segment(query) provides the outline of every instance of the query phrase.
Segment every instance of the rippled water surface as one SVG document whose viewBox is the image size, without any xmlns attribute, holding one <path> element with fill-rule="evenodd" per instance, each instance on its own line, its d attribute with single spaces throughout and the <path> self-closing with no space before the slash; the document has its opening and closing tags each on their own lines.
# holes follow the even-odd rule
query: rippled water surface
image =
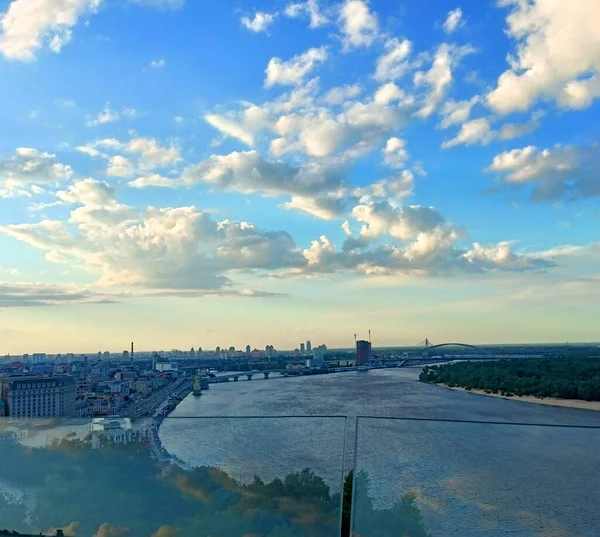
<svg viewBox="0 0 600 537">
<path fill-rule="evenodd" d="M 600 537 L 600 430 L 588 427 L 600 427 L 600 412 L 537 405 L 458 392 L 417 382 L 419 368 L 411 368 L 293 378 L 273 378 L 214 385 L 200 397 L 188 396 L 162 425 L 159 433 L 166 449 L 193 465 L 219 465 L 245 481 L 257 475 L 266 480 L 308 466 L 327 479 L 333 491 L 339 491 L 343 472 L 353 464 L 370 475 L 368 491 L 378 505 L 388 506 L 408 492 L 414 494 L 432 536 L 497 536 Z M 388 419 L 363 419 L 356 416 L 502 422 L 510 425 L 458 423 Z M 297 416 L 293 418 L 234 419 L 240 417 Z M 347 416 L 343 418 L 302 418 L 302 416 Z M 360 509 L 356 516 L 356 530 L 360 533 Z"/>
</svg>

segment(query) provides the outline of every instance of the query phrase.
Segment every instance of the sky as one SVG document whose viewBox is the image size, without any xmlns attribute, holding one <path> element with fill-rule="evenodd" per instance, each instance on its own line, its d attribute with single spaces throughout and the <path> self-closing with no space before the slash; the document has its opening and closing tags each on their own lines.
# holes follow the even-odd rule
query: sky
<svg viewBox="0 0 600 537">
<path fill-rule="evenodd" d="M 433 342 L 494 343 L 600 341 L 600 3 L 596 0 L 403 0 L 0 0 L 0 353 L 122 351 L 133 340 L 139 350 L 273 346 L 290 350 L 306 340 L 347 348 L 371 329 L 373 346 L 410 345 L 427 338 Z"/>
</svg>

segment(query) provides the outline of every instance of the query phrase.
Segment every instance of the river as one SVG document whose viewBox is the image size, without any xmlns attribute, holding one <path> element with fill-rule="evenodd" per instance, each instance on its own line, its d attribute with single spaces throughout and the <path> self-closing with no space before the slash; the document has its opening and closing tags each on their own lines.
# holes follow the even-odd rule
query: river
<svg viewBox="0 0 600 537">
<path fill-rule="evenodd" d="M 538 405 L 471 394 L 417 382 L 420 367 L 306 377 L 258 379 L 214 385 L 200 397 L 188 396 L 161 425 L 160 436 L 166 449 L 192 465 L 218 465 L 246 482 L 256 475 L 266 480 L 308 467 L 325 477 L 334 492 L 339 491 L 343 474 L 350 467 L 368 472 L 371 481 L 368 491 L 377 505 L 389 506 L 407 492 L 414 493 L 432 537 L 494 536 L 543 537 L 600 537 L 600 412 Z M 355 525 L 360 530 L 360 510 Z M 357 416 L 395 419 L 366 419 Z M 323 415 L 344 417 L 316 418 Z"/>
</svg>

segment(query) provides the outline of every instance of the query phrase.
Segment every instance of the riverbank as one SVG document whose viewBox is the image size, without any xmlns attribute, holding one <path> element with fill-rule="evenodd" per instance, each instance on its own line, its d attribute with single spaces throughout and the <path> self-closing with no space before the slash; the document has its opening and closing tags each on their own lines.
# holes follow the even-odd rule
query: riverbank
<svg viewBox="0 0 600 537">
<path fill-rule="evenodd" d="M 451 387 L 441 383 L 434 384 L 451 390 L 467 392 L 473 394 L 505 399 L 509 400 L 553 406 L 600 411 L 600 401 L 591 401 L 568 399 L 561 399 L 548 397 L 546 398 L 541 398 L 533 396 L 508 396 L 497 393 L 488 393 L 482 390 L 475 389 L 467 390 L 462 387 Z"/>
</svg>

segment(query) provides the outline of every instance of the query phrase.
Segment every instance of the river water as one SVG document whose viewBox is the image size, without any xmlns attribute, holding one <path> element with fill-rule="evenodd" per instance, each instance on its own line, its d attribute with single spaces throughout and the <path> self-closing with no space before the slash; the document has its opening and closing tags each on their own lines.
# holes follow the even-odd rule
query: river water
<svg viewBox="0 0 600 537">
<path fill-rule="evenodd" d="M 378 506 L 388 507 L 408 492 L 414 494 L 432 537 L 486 536 L 551 537 L 600 537 L 600 412 L 538 405 L 475 395 L 417 382 L 420 367 L 306 377 L 244 380 L 214 385 L 200 397 L 188 396 L 161 425 L 160 436 L 166 449 L 192 465 L 217 465 L 246 482 L 257 475 L 266 480 L 308 467 L 326 479 L 334 492 L 339 492 L 343 473 L 352 466 L 369 474 L 368 492 Z M 360 509 L 356 514 L 356 529 L 360 533 Z"/>
</svg>

